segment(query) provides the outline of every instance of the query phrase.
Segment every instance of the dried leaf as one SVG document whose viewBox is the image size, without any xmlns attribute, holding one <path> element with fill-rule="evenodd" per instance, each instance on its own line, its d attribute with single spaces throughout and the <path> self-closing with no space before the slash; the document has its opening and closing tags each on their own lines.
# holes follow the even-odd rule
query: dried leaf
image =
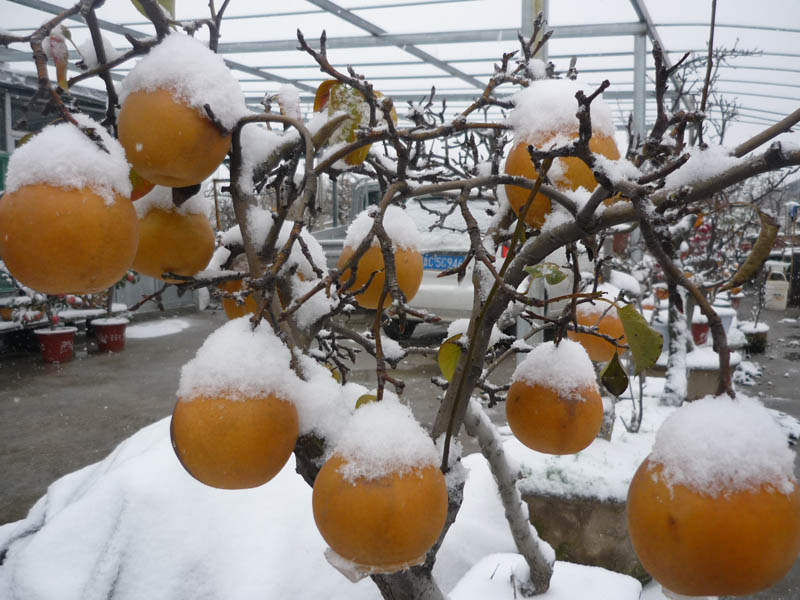
<svg viewBox="0 0 800 600">
<path fill-rule="evenodd" d="M 743 263 L 736 272 L 731 280 L 720 289 L 720 291 L 728 290 L 742 285 L 756 275 L 768 258 L 777 237 L 780 226 L 777 220 L 769 214 L 759 210 L 758 214 L 761 222 L 761 228 L 757 239 L 752 248 L 751 252 Z"/>
<path fill-rule="evenodd" d="M 603 370 L 600 377 L 603 385 L 610 393 L 616 397 L 620 396 L 624 393 L 628 386 L 628 377 L 620 362 L 619 355 L 615 353 Z"/>
<path fill-rule="evenodd" d="M 663 344 L 663 336 L 652 328 L 643 317 L 635 308 L 633 304 L 629 304 L 618 310 L 618 315 L 623 325 L 625 336 L 633 358 L 635 369 L 637 375 L 654 365 L 660 356 Z"/>
<path fill-rule="evenodd" d="M 462 336 L 462 334 L 458 334 L 449 338 L 442 343 L 438 352 L 437 361 L 441 372 L 443 376 L 447 381 L 451 381 L 462 352 L 462 348 L 456 343 Z"/>
</svg>

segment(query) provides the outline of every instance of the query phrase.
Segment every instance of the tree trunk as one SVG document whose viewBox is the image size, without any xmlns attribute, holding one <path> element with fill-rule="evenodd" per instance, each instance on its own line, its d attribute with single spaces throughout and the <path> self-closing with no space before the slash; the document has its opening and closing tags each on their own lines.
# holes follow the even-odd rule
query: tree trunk
<svg viewBox="0 0 800 600">
<path fill-rule="evenodd" d="M 531 595 L 545 593 L 549 588 L 555 556 L 551 547 L 541 540 L 529 520 L 529 515 L 516 486 L 516 474 L 512 472 L 503 450 L 502 443 L 496 429 L 475 399 L 470 399 L 468 404 L 464 422 L 465 431 L 479 442 L 481 452 L 487 460 L 497 485 L 508 523 L 516 546 L 530 568 L 531 581 L 523 589 L 529 586 Z"/>
</svg>

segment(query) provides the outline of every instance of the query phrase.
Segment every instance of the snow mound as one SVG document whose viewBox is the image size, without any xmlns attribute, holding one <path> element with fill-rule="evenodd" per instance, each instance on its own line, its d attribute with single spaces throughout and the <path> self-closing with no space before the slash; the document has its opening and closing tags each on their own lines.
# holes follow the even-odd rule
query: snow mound
<svg viewBox="0 0 800 600">
<path fill-rule="evenodd" d="M 199 214 L 208 216 L 211 208 L 209 199 L 205 197 L 205 185 L 201 185 L 201 189 L 193 196 L 181 204 L 181 207 L 176 207 L 172 199 L 172 188 L 157 185 L 148 193 L 134 202 L 134 207 L 136 210 L 137 216 L 141 221 L 152 209 L 159 209 L 166 212 L 174 212 L 180 215 Z"/>
<path fill-rule="evenodd" d="M 334 449 L 334 453 L 343 457 L 347 462 L 340 469 L 340 473 L 347 479 L 352 481 L 358 478 L 376 479 L 394 472 L 404 473 L 412 469 L 438 465 L 439 459 L 433 442 L 413 416 L 410 409 L 389 395 L 379 402 L 371 402 L 359 408 L 351 418 Z"/>
<path fill-rule="evenodd" d="M 583 400 L 582 396 L 576 393 L 581 389 L 590 388 L 596 390 L 597 386 L 594 368 L 590 359 L 582 345 L 569 339 L 564 338 L 557 347 L 554 342 L 545 342 L 536 346 L 515 369 L 512 378 L 512 382 L 523 381 L 531 385 L 538 385 L 555 390 L 561 397 L 572 397 Z"/>
<path fill-rule="evenodd" d="M 223 394 L 231 399 L 240 400 L 259 395 L 271 394 L 293 402 L 299 380 L 290 368 L 290 351 L 266 323 L 262 323 L 253 331 L 249 315 L 230 321 L 212 333 L 198 350 L 195 357 L 182 367 L 177 395 L 181 401 L 189 401 L 199 395 Z"/>
<path fill-rule="evenodd" d="M 41 184 L 70 189 L 88 188 L 103 198 L 108 205 L 114 203 L 114 193 L 129 199 L 132 188 L 129 178 L 129 167 L 122 146 L 100 125 L 85 115 L 75 113 L 74 117 L 81 127 L 91 129 L 102 141 L 103 149 L 72 123 L 62 123 L 48 126 L 12 153 L 9 161 L 6 183 L 6 193 L 13 193 L 23 186 Z"/>
<path fill-rule="evenodd" d="M 415 250 L 421 245 L 421 237 L 414 222 L 405 210 L 393 205 L 388 207 L 383 217 L 383 226 L 393 243 L 393 247 L 411 250 Z M 373 206 L 361 212 L 352 223 L 348 226 L 344 243 L 346 247 L 356 248 L 368 234 L 374 223 L 374 218 L 377 208 Z M 372 238 L 372 246 L 380 246 L 377 236 Z"/>
<path fill-rule="evenodd" d="M 587 96 L 595 90 L 587 84 L 565 79 L 545 79 L 532 82 L 529 87 L 515 94 L 512 99 L 515 106 L 509 115 L 507 122 L 514 130 L 516 140 L 535 144 L 543 143 L 557 133 L 561 133 L 558 140 L 552 140 L 553 143 L 570 143 L 569 133 L 577 135 L 579 124 L 576 114 L 579 106 L 574 94 L 583 89 Z M 615 131 L 611 110 L 599 96 L 591 103 L 591 115 L 593 135 L 602 135 L 613 138 Z"/>
<path fill-rule="evenodd" d="M 642 589 L 641 584 L 634 578 L 600 568 L 556 561 L 548 592 L 534 597 L 543 600 L 638 600 Z M 483 558 L 465 575 L 448 596 L 448 600 L 508 600 L 527 597 L 523 587 L 530 577 L 529 567 L 521 555 L 513 553 L 500 553 L 489 555 Z"/>
<path fill-rule="evenodd" d="M 757 400 L 739 394 L 734 401 L 724 396 L 714 397 L 710 396 L 683 406 L 667 418 L 659 430 L 649 459 L 651 463 L 662 465 L 665 479 L 671 485 L 682 485 L 713 496 L 732 490 L 756 489 L 763 484 L 770 484 L 786 495 L 792 492 L 795 481 L 793 470 L 794 454 L 787 444 L 786 436 L 767 409 Z"/>
<path fill-rule="evenodd" d="M 175 97 L 205 114 L 205 104 L 209 105 L 218 121 L 230 130 L 240 118 L 249 114 L 239 83 L 232 75 L 221 56 L 214 53 L 204 43 L 185 35 L 174 33 L 168 36 L 134 67 L 123 82 L 119 102 L 123 103 L 129 94 L 141 90 L 152 91 L 158 89 L 168 89 Z"/>
<path fill-rule="evenodd" d="M 380 592 L 369 579 L 353 584 L 332 568 L 323 557 L 326 545 L 315 526 L 311 509 L 311 488 L 296 474 L 294 457 L 269 484 L 246 490 L 220 490 L 198 483 L 181 467 L 171 447 L 168 418 L 142 429 L 119 445 L 105 460 L 56 480 L 23 520 L 0 526 L 0 588 L 12 598 L 31 600 L 82 600 L 113 597 L 117 600 L 200 598 L 208 600 L 252 600 L 256 598 L 323 598 L 331 600 L 381 600 Z M 472 454 L 462 461 L 469 471 L 462 507 L 438 554 L 434 575 L 445 594 L 449 591 L 477 561 L 490 554 L 516 552 L 491 473 L 483 456 Z"/>
</svg>

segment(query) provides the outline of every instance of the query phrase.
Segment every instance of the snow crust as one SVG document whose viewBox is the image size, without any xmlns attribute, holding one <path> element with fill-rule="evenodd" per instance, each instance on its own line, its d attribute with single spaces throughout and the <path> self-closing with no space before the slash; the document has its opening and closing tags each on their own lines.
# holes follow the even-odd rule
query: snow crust
<svg viewBox="0 0 800 600">
<path fill-rule="evenodd" d="M 205 185 L 202 185 L 198 193 L 182 203 L 180 207 L 176 207 L 172 199 L 172 188 L 157 185 L 148 193 L 134 202 L 134 207 L 136 211 L 138 219 L 143 219 L 152 209 L 159 209 L 166 212 L 173 212 L 181 215 L 200 214 L 208 216 L 211 209 L 210 201 L 205 195 Z"/>
<path fill-rule="evenodd" d="M 420 245 L 421 241 L 419 232 L 414 222 L 406 211 L 397 206 L 390 205 L 383 216 L 383 226 L 392 242 L 395 249 L 400 248 L 410 250 L 416 250 Z M 373 225 L 377 207 L 372 206 L 361 212 L 347 228 L 344 242 L 344 246 L 353 248 L 357 247 L 370 231 Z M 372 247 L 381 245 L 376 235 L 372 240 Z"/>
<path fill-rule="evenodd" d="M 548 591 L 534 598 L 544 600 L 578 600 L 590 597 L 594 600 L 638 600 L 643 586 L 634 578 L 597 567 L 592 567 L 565 562 L 556 562 Z M 490 554 L 475 564 L 449 594 L 448 600 L 507 600 L 526 597 L 522 586 L 530 577 L 530 570 L 522 555 L 514 553 Z"/>
<path fill-rule="evenodd" d="M 77 46 L 78 51 L 88 69 L 98 66 L 98 62 L 93 42 L 90 37 Z M 117 50 L 109 40 L 105 36 L 101 36 L 103 46 L 106 57 L 106 63 L 109 63 L 123 55 L 124 53 Z"/>
<path fill-rule="evenodd" d="M 282 111 L 288 117 L 300 120 L 302 118 L 300 106 L 300 100 L 299 91 L 294 85 L 288 84 L 284 84 L 279 89 L 276 95 Z"/>
<path fill-rule="evenodd" d="M 460 343 L 467 344 L 469 340 L 467 333 L 470 323 L 470 318 L 461 318 L 451 322 L 448 327 L 445 339 L 448 339 L 458 334 L 462 334 L 462 336 L 459 340 Z M 488 347 L 492 347 L 502 339 L 503 335 L 498 326 L 493 324 L 488 344 Z"/>
<path fill-rule="evenodd" d="M 328 313 L 337 305 L 335 299 L 323 292 L 317 292 L 306 300 L 295 313 L 295 320 L 298 328 L 302 330 L 309 330 L 311 326 Z M 308 293 L 315 287 L 318 281 L 310 280 L 301 280 L 298 278 L 293 278 L 291 282 L 293 298 L 299 298 Z M 297 244 L 293 248 L 293 252 Z"/>
<path fill-rule="evenodd" d="M 582 90 L 588 95 L 594 91 L 588 84 L 566 79 L 544 79 L 532 82 L 529 87 L 515 94 L 511 99 L 515 106 L 508 116 L 507 123 L 513 127 L 516 140 L 535 144 L 544 142 L 557 133 L 561 133 L 559 140 L 553 140 L 553 143 L 570 143 L 569 134 L 578 132 L 579 122 L 576 115 L 579 107 L 575 95 L 577 91 Z M 599 96 L 591 103 L 591 115 L 593 134 L 613 137 L 615 130 L 611 110 Z"/>
<path fill-rule="evenodd" d="M 123 81 L 119 102 L 123 103 L 129 94 L 140 90 L 153 91 L 157 89 L 167 89 L 177 98 L 205 114 L 205 105 L 209 104 L 215 116 L 224 127 L 231 129 L 240 118 L 248 114 L 241 88 L 227 67 L 222 57 L 212 52 L 204 43 L 183 34 L 171 33 L 135 66 Z"/>
<path fill-rule="evenodd" d="M 298 414 L 300 435 L 313 433 L 327 440 L 330 444 L 334 444 L 344 430 L 352 414 L 358 398 L 368 392 L 364 386 L 351 382 L 341 385 L 336 381 L 329 370 L 308 356 L 301 355 L 298 359 L 303 370 L 305 381 L 298 380 L 295 404 Z"/>
<path fill-rule="evenodd" d="M 412 469 L 438 465 L 439 457 L 432 440 L 416 420 L 408 407 L 389 395 L 379 402 L 371 402 L 356 410 L 334 448 L 334 453 L 341 456 L 347 461 L 340 469 L 340 473 L 348 480 L 354 481 L 358 478 L 376 479 L 394 472 L 405 473 Z"/>
<path fill-rule="evenodd" d="M 249 397 L 271 394 L 289 401 L 294 401 L 299 379 L 290 368 L 290 351 L 275 334 L 267 323 L 263 322 L 253 331 L 249 315 L 228 322 L 208 336 L 195 355 L 181 370 L 180 382 L 177 394 L 180 401 L 190 401 L 197 396 L 221 394 L 233 400 L 245 400 Z"/>
<path fill-rule="evenodd" d="M 679 187 L 685 185 L 691 185 L 719 174 L 739 163 L 741 160 L 731 155 L 731 150 L 723 146 L 710 146 L 704 150 L 694 146 L 687 149 L 691 157 L 683 166 L 666 177 L 665 181 L 666 187 Z"/>
<path fill-rule="evenodd" d="M 664 479 L 671 485 L 680 484 L 713 497 L 730 491 L 756 489 L 763 484 L 770 484 L 783 494 L 791 494 L 795 481 L 793 470 L 794 453 L 788 446 L 785 434 L 761 403 L 740 393 L 734 401 L 725 396 L 714 397 L 710 396 L 684 405 L 669 416 L 658 431 L 650 457 L 651 463 L 662 465 Z"/>
<path fill-rule="evenodd" d="M 246 190 L 252 190 L 254 186 L 253 178 L 256 167 L 271 157 L 283 142 L 287 140 L 287 134 L 273 130 L 267 129 L 263 124 L 246 124 L 241 130 L 240 139 L 242 155 L 242 168 L 240 180 L 240 186 Z M 293 129 L 288 135 L 294 134 L 294 138 L 299 137 Z"/>
<path fill-rule="evenodd" d="M 87 116 L 75 113 L 74 118 L 83 127 L 92 129 L 101 139 L 106 150 L 102 149 L 77 127 L 70 123 L 62 123 L 47 126 L 25 144 L 14 151 L 9 160 L 6 182 L 6 192 L 11 193 L 26 185 L 42 184 L 70 189 L 88 188 L 103 198 L 107 206 L 114 203 L 114 193 L 129 199 L 132 188 L 129 178 L 129 168 L 122 146 L 99 124 Z"/>
<path fill-rule="evenodd" d="M 639 281 L 633 276 L 627 273 L 617 270 L 612 269 L 610 272 L 609 284 L 618 289 L 623 290 L 636 297 L 641 296 L 641 287 Z"/>
<path fill-rule="evenodd" d="M 555 390 L 560 396 L 574 398 L 582 401 L 583 397 L 576 392 L 586 388 L 597 389 L 596 377 L 593 365 L 584 348 L 578 343 L 569 339 L 565 338 L 556 346 L 554 342 L 544 342 L 535 346 L 517 366 L 512 377 L 512 382 L 523 381 L 531 385 L 538 385 Z"/>
</svg>

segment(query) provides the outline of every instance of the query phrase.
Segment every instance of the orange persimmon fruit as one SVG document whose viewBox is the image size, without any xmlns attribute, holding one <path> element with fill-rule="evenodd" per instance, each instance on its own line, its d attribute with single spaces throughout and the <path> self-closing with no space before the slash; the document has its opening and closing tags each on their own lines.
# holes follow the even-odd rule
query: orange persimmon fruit
<svg viewBox="0 0 800 600">
<path fill-rule="evenodd" d="M 371 246 L 359 259 L 353 284 L 346 291 L 353 292 L 362 288 L 367 282 L 372 274 L 376 273 L 369 285 L 364 291 L 355 295 L 355 300 L 361 307 L 369 309 L 377 309 L 385 281 L 383 256 L 379 246 Z M 395 265 L 398 284 L 409 302 L 415 296 L 421 284 L 423 273 L 422 255 L 416 250 L 398 247 L 394 253 Z M 354 253 L 354 248 L 345 245 L 340 255 L 337 266 L 341 270 L 344 265 Z M 338 279 L 344 284 L 349 280 L 351 273 L 347 268 Z M 384 308 L 392 303 L 392 297 L 387 293 L 383 304 L 380 308 Z"/>
<path fill-rule="evenodd" d="M 228 153 L 231 142 L 231 135 L 222 133 L 207 115 L 176 98 L 170 91 L 158 88 L 151 90 L 138 90 L 129 94 L 123 103 L 118 118 L 118 136 L 129 162 L 141 177 L 154 184 L 170 187 L 185 187 L 201 183 L 213 173 Z"/>
<path fill-rule="evenodd" d="M 527 149 L 529 144 L 538 149 L 546 148 L 554 137 L 565 132 L 556 132 L 551 135 L 534 140 L 518 142 L 511 150 L 506 160 L 505 171 L 506 175 L 521 176 L 535 181 L 538 175 Z M 578 157 L 566 157 L 560 159 L 563 170 L 563 177 L 556 185 L 565 189 L 577 190 L 580 186 L 592 192 L 598 184 L 590 168 Z M 551 211 L 551 200 L 541 192 L 534 197 L 525 220 L 530 227 L 541 228 L 546 217 Z M 590 139 L 589 148 L 594 152 L 612 160 L 620 159 L 620 155 L 613 137 L 596 134 Z M 505 191 L 512 209 L 518 214 L 527 201 L 531 190 L 513 185 L 505 185 Z M 577 138 L 577 131 L 569 133 L 570 137 Z"/>
<path fill-rule="evenodd" d="M 45 184 L 30 184 L 5 194 L 0 201 L 0 255 L 15 278 L 23 284 L 39 292 L 56 295 L 69 293 L 82 294 L 99 292 L 115 284 L 130 268 L 137 250 L 138 238 L 138 224 L 133 206 L 129 198 L 115 194 L 111 203 L 89 188 L 71 189 Z"/>
<path fill-rule="evenodd" d="M 586 327 L 596 327 L 598 333 L 606 335 L 616 339 L 618 344 L 624 346 L 626 342 L 623 324 L 617 315 L 616 309 L 612 307 L 607 313 L 603 314 L 603 310 L 598 311 L 585 305 L 578 305 L 576 317 L 578 325 Z M 624 349 L 598 336 L 588 333 L 582 333 L 570 330 L 568 334 L 569 339 L 576 341 L 582 345 L 587 352 L 591 360 L 595 362 L 608 362 L 615 354 L 622 354 Z"/>
<path fill-rule="evenodd" d="M 392 572 L 420 563 L 440 535 L 447 515 L 448 497 L 444 476 L 436 466 L 417 467 L 371 479 L 358 477 L 351 481 L 340 472 L 347 462 L 342 456 L 334 454 L 323 466 L 315 480 L 312 498 L 314 519 L 322 536 L 334 552 L 357 565 L 383 572 Z"/>
<path fill-rule="evenodd" d="M 226 315 L 229 320 L 256 313 L 257 308 L 257 304 L 252 293 L 246 296 L 243 302 L 238 302 L 235 298 L 223 296 L 221 302 Z M 218 286 L 221 291 L 229 293 L 235 293 L 242 289 L 242 280 L 231 280 L 222 282 Z"/>
<path fill-rule="evenodd" d="M 272 394 L 265 394 L 247 397 L 222 394 L 208 395 L 199 394 L 193 397 L 178 399 L 173 412 L 170 430 L 173 448 L 180 462 L 191 475 L 206 485 L 224 489 L 242 489 L 260 486 L 274 477 L 284 466 L 294 449 L 298 435 L 298 415 L 293 404 Z"/>
<path fill-rule="evenodd" d="M 139 222 L 139 246 L 132 268 L 142 274 L 172 282 L 172 279 L 162 277 L 166 273 L 174 273 L 180 275 L 191 276 L 204 269 L 208 264 L 214 249 L 214 232 L 206 216 L 199 213 L 182 214 L 153 207 Z"/>
<path fill-rule="evenodd" d="M 670 591 L 689 596 L 736 596 L 750 594 L 770 586 L 790 570 L 800 550 L 800 492 L 795 481 L 791 493 L 783 493 L 768 483 L 742 488 L 724 489 L 713 495 L 686 485 L 667 482 L 662 465 L 647 458 L 637 469 L 630 486 L 627 499 L 628 529 L 633 546 L 645 569 L 660 583 Z"/>
<path fill-rule="evenodd" d="M 602 398 L 596 386 L 584 386 L 566 393 L 544 384 L 532 384 L 522 378 L 513 382 L 508 393 L 506 403 L 506 414 L 509 426 L 516 437 L 528 447 L 539 452 L 558 455 L 576 453 L 590 445 L 600 431 L 603 418 Z"/>
</svg>

